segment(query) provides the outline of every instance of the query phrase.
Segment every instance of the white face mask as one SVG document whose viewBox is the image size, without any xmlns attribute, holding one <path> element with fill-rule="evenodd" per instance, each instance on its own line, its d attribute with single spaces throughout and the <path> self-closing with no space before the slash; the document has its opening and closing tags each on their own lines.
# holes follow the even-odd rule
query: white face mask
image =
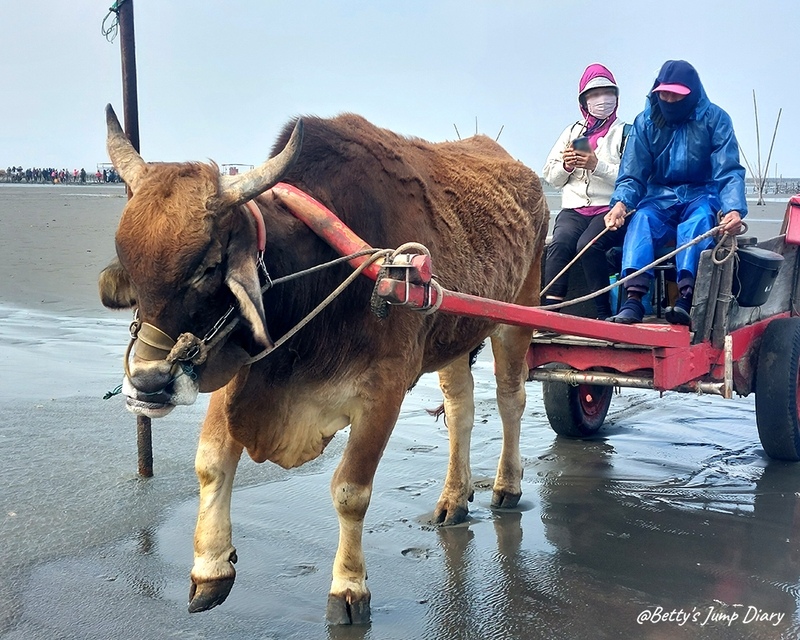
<svg viewBox="0 0 800 640">
<path fill-rule="evenodd" d="M 607 94 L 604 95 L 592 96 L 586 98 L 587 111 L 595 118 L 602 120 L 610 116 L 616 107 L 617 101 L 616 96 Z"/>
</svg>

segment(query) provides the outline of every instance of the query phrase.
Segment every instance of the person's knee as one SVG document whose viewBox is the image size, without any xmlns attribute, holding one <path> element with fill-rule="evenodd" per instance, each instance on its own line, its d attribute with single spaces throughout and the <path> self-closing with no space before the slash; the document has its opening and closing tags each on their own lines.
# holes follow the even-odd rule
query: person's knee
<svg viewBox="0 0 800 640">
<path fill-rule="evenodd" d="M 646 230 L 649 236 L 654 226 L 659 226 L 662 224 L 660 210 L 651 207 L 647 207 L 638 210 L 632 215 L 628 223 L 628 228 L 627 233 L 630 234 L 631 232 Z"/>
<path fill-rule="evenodd" d="M 547 260 L 553 259 L 558 256 L 570 256 L 575 254 L 575 244 L 574 240 L 565 237 L 559 238 L 554 237 L 547 246 L 546 253 Z"/>
</svg>

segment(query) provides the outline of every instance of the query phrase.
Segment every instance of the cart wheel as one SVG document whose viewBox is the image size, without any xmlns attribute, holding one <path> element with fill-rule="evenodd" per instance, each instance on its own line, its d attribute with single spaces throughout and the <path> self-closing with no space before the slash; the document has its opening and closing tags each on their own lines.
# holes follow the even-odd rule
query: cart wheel
<svg viewBox="0 0 800 640">
<path fill-rule="evenodd" d="M 764 332 L 760 348 L 756 373 L 756 419 L 760 440 L 768 456 L 774 459 L 790 461 L 800 461 L 800 399 L 798 395 L 800 376 L 800 317 L 774 319 L 769 323 Z"/>
<path fill-rule="evenodd" d="M 603 424 L 610 405 L 613 393 L 613 386 L 582 384 L 575 386 L 564 382 L 544 381 L 543 386 L 543 397 L 545 409 L 551 428 L 559 435 L 574 438 L 585 438 L 597 432 Z"/>
</svg>

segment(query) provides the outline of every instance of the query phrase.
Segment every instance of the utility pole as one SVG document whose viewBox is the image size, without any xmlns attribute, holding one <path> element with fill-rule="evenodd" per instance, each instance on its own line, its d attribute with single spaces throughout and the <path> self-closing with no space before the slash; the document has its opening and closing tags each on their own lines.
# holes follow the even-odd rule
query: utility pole
<svg viewBox="0 0 800 640">
<path fill-rule="evenodd" d="M 135 49 L 134 11 L 133 0 L 117 0 L 109 11 L 116 13 L 119 27 L 120 39 L 122 74 L 124 130 L 134 149 L 140 153 L 137 85 Z M 143 477 L 153 477 L 153 464 L 151 418 L 140 415 L 137 418 L 137 434 L 138 474 Z M 128 198 L 132 196 L 131 187 L 126 185 Z"/>
</svg>

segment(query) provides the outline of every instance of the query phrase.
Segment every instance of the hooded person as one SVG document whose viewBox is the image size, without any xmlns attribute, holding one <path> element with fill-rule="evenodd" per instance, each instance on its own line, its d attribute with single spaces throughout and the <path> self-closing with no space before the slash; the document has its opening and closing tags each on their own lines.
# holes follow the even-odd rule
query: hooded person
<svg viewBox="0 0 800 640">
<path fill-rule="evenodd" d="M 549 287 L 543 300 L 543 305 L 551 305 L 565 300 L 568 287 L 567 273 L 552 281 L 605 227 L 603 216 L 610 208 L 610 200 L 619 169 L 624 145 L 626 126 L 617 116 L 618 100 L 618 88 L 614 76 L 605 66 L 595 63 L 586 68 L 579 82 L 577 99 L 581 119 L 565 127 L 550 152 L 542 172 L 544 179 L 562 192 L 561 209 L 556 218 L 551 241 L 548 245 L 545 262 L 544 278 Z M 614 246 L 621 246 L 624 230 L 606 233 L 589 248 L 582 258 L 583 271 L 590 292 L 595 292 L 609 285 L 610 270 L 606 252 Z M 605 319 L 611 315 L 609 296 L 605 294 L 595 298 L 596 318 Z"/>
<path fill-rule="evenodd" d="M 696 69 L 684 60 L 664 62 L 647 99 L 644 111 L 635 118 L 632 134 L 611 199 L 612 208 L 604 218 L 610 231 L 628 227 L 624 243 L 621 276 L 626 276 L 652 263 L 659 249 L 674 244 L 681 246 L 718 225 L 717 212 L 722 212 L 723 233 L 737 234 L 747 210 L 744 169 L 739 162 L 739 151 L 731 119 L 725 111 L 708 100 Z M 689 326 L 695 279 L 700 253 L 715 243 L 712 237 L 679 252 L 676 257 L 679 298 L 664 314 L 668 322 Z M 628 324 L 642 321 L 644 314 L 642 298 L 649 290 L 654 273 L 648 271 L 632 279 L 625 285 L 627 298 L 613 321 Z M 635 210 L 626 226 L 625 217 L 631 210 Z"/>
</svg>

